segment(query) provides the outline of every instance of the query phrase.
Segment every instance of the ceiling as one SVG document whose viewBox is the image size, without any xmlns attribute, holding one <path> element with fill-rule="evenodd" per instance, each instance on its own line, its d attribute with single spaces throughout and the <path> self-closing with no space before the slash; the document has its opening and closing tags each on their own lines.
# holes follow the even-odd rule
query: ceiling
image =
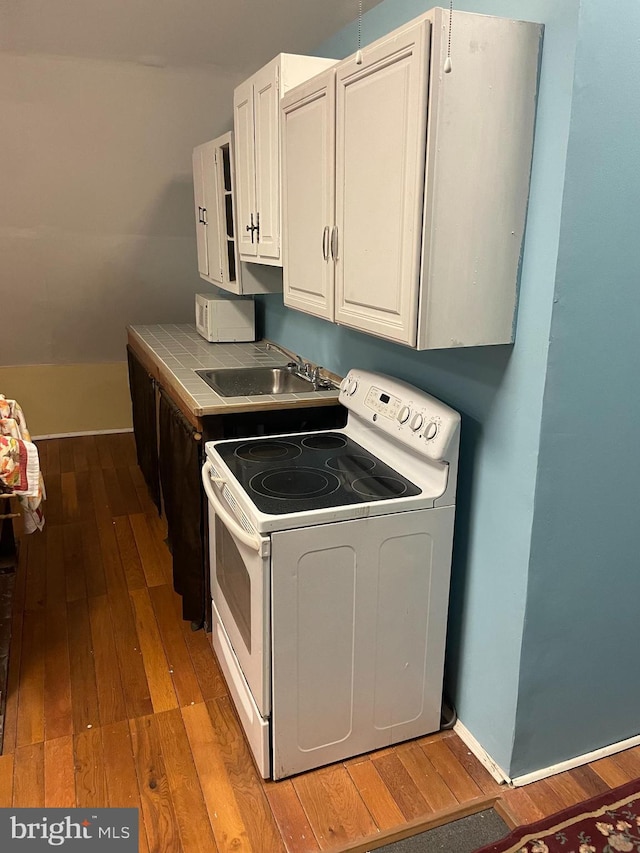
<svg viewBox="0 0 640 853">
<path fill-rule="evenodd" d="M 135 62 L 155 66 L 191 66 L 214 65 L 231 73 L 252 72 L 281 52 L 309 54 L 327 38 L 358 17 L 358 0 L 7 0 L 0 4 L 0 50 L 23 54 L 40 54 Z M 363 13 L 382 0 L 362 0 Z"/>
</svg>

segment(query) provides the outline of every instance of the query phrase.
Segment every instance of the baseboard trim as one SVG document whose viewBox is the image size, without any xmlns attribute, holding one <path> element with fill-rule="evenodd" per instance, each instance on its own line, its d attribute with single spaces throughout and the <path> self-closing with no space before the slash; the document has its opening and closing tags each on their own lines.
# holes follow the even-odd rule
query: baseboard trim
<svg viewBox="0 0 640 853">
<path fill-rule="evenodd" d="M 495 761 L 459 719 L 453 728 L 456 733 L 469 749 L 490 773 L 496 781 L 502 784 L 506 783 L 516 787 L 521 787 L 615 754 L 640 745 L 640 734 L 619 742 L 614 743 L 585 754 L 579 755 L 559 763 L 529 773 L 514 777 L 510 777 Z"/>
<path fill-rule="evenodd" d="M 481 763 L 489 772 L 498 783 L 502 784 L 511 782 L 509 777 L 506 773 L 495 761 L 458 718 L 453 728 L 455 732 Z"/>
<path fill-rule="evenodd" d="M 516 787 L 523 786 L 574 768 L 640 745 L 640 734 L 622 741 L 614 743 L 585 754 L 580 755 L 554 765 L 526 774 L 512 778 L 511 783 Z"/>
<path fill-rule="evenodd" d="M 62 438 L 79 437 L 93 435 L 102 435 L 122 433 L 129 433 L 133 432 L 133 427 L 121 428 L 102 430 L 94 430 L 56 434 L 48 434 L 32 436 L 32 441 Z"/>
</svg>

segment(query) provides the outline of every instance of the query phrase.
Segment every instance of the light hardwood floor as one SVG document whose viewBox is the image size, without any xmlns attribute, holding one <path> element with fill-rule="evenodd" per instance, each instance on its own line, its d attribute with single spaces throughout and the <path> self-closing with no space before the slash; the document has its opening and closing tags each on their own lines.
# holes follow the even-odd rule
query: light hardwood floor
<svg viewBox="0 0 640 853">
<path fill-rule="evenodd" d="M 42 441 L 39 446 L 48 494 L 45 532 L 23 539 L 13 624 L 4 748 L 0 761 L 0 806 L 139 806 L 141 852 L 299 853 L 371 849 L 389 834 L 408 832 L 417 824 L 440 823 L 498 800 L 511 822 L 526 823 L 640 775 L 640 748 L 514 791 L 496 784 L 453 732 L 440 733 L 278 782 L 263 782 L 257 775 L 206 635 L 181 620 L 180 601 L 172 590 L 170 559 L 164 543 L 164 527 L 147 495 L 136 461 L 131 434 Z"/>
</svg>

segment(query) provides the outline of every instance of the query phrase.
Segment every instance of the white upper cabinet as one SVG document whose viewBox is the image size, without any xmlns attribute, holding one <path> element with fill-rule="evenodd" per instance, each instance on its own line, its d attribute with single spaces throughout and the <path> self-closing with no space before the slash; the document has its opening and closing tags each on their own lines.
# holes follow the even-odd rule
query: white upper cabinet
<svg viewBox="0 0 640 853">
<path fill-rule="evenodd" d="M 350 57 L 287 95 L 282 102 L 284 238 L 284 298 L 287 305 L 384 338 L 422 349 L 512 342 L 517 281 L 527 203 L 541 33 L 540 25 L 460 12 L 453 15 L 450 73 L 444 73 L 449 31 L 449 12 L 436 8 L 362 50 L 362 62 Z"/>
<path fill-rule="evenodd" d="M 237 88 L 234 93 L 234 122 L 237 158 L 237 208 L 239 253 L 242 260 L 282 267 L 280 177 L 280 99 L 285 92 L 335 63 L 335 60 L 286 54 L 280 54 Z"/>
<path fill-rule="evenodd" d="M 243 293 L 240 266 L 238 262 L 236 245 L 233 189 L 234 183 L 233 137 L 230 132 L 216 139 L 196 147 L 193 152 L 193 171 L 196 220 L 198 270 L 202 278 L 226 290 L 239 294 Z"/>
</svg>

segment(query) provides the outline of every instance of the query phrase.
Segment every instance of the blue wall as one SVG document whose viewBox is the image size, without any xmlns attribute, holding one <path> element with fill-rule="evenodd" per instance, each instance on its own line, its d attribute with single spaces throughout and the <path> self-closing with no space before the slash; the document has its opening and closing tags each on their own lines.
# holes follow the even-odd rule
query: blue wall
<svg viewBox="0 0 640 853">
<path fill-rule="evenodd" d="M 463 413 L 463 426 L 447 666 L 447 688 L 462 721 L 502 767 L 510 771 L 516 730 L 516 717 L 542 409 L 555 278 L 571 100 L 579 0 L 523 0 L 517 4 L 517 17 L 545 23 L 545 31 L 530 200 L 524 250 L 516 345 L 418 353 L 284 308 L 281 296 L 263 297 L 260 306 L 265 336 L 275 340 L 343 375 L 352 365 L 389 373 L 434 393 Z M 364 16 L 361 41 L 367 43 L 430 8 L 433 3 L 410 0 L 386 0 Z M 318 48 L 317 54 L 342 58 L 357 49 L 355 23 Z M 508 0 L 456 0 L 454 8 L 512 17 L 515 5 Z"/>
<path fill-rule="evenodd" d="M 640 353 L 638 338 L 640 331 L 640 6 L 636 0 L 616 0 L 615 11 L 603 0 L 583 0 L 579 21 L 575 78 L 548 368 L 544 404 L 514 754 L 514 771 L 523 772 L 575 756 L 640 733 L 640 681 L 638 677 L 638 603 L 640 596 L 640 454 L 638 450 Z"/>
</svg>

